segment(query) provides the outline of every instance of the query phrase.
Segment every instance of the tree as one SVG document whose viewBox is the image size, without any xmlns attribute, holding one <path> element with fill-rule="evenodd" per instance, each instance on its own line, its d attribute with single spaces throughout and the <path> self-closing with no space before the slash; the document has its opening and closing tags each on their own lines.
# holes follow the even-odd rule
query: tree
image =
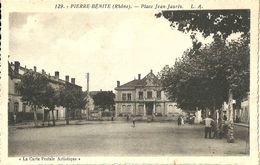
<svg viewBox="0 0 260 165">
<path fill-rule="evenodd" d="M 205 73 L 214 73 L 218 74 L 219 81 L 215 79 L 209 82 L 200 80 L 200 83 L 204 88 L 207 83 L 216 83 L 216 85 L 221 84 L 222 87 L 229 88 L 234 92 L 234 97 L 240 100 L 244 95 L 245 91 L 249 89 L 249 44 L 250 16 L 250 10 L 201 10 L 192 11 L 189 10 L 185 11 L 163 11 L 157 14 L 156 17 L 160 17 L 162 16 L 171 22 L 170 26 L 176 28 L 180 31 L 186 33 L 191 32 L 191 36 L 193 47 L 187 51 L 180 61 L 176 62 L 175 66 L 179 66 L 179 69 L 175 69 L 176 73 L 185 71 L 191 74 L 197 75 L 197 72 L 200 72 L 201 66 L 206 66 L 212 63 L 219 66 L 217 66 L 210 68 L 204 68 Z M 205 37 L 206 37 L 212 34 L 214 38 L 214 43 L 209 46 L 205 46 L 202 51 L 199 50 L 202 45 L 196 38 L 196 33 L 200 33 Z M 225 39 L 233 33 L 242 33 L 241 38 L 237 41 L 233 41 L 226 45 Z M 207 86 L 206 90 L 210 93 L 217 93 L 224 98 L 228 97 L 222 94 L 227 92 L 229 90 L 220 91 L 213 91 L 215 90 Z M 196 79 L 192 78 L 193 83 L 198 84 L 194 90 L 194 92 L 199 93 L 199 85 Z M 216 68 L 221 68 L 222 63 L 226 64 L 224 69 L 216 71 Z M 228 83 L 224 83 L 221 79 L 228 79 Z M 198 97 L 193 95 L 189 95 L 189 97 Z M 227 54 L 223 48 L 225 48 L 228 52 Z M 188 92 L 192 89 L 187 88 Z M 195 69 L 197 64 L 199 68 Z M 178 96 L 180 97 L 186 94 L 183 94 Z M 218 99 L 213 101 L 219 102 Z M 181 81 L 185 81 L 185 79 L 181 79 Z M 211 97 L 206 97 L 204 100 Z M 208 55 L 202 55 L 206 53 Z M 190 60 L 191 57 L 194 60 Z M 222 74 L 223 78 L 220 78 Z"/>
<path fill-rule="evenodd" d="M 155 15 L 157 18 L 162 16 L 171 22 L 170 26 L 176 28 L 180 31 L 186 33 L 192 32 L 190 33 L 193 45 L 193 48 L 187 51 L 180 60 L 176 62 L 173 69 L 167 67 L 161 72 L 162 78 L 165 82 L 163 83 L 170 96 L 176 99 L 180 107 L 189 108 L 192 106 L 201 106 L 201 107 L 213 105 L 214 108 L 220 105 L 220 102 L 225 100 L 234 94 L 234 98 L 238 98 L 238 102 L 249 90 L 249 57 L 250 23 L 250 10 L 201 10 L 189 11 L 163 11 Z M 201 33 L 205 38 L 213 34 L 214 43 L 201 49 L 202 44 L 196 38 L 196 33 Z M 225 41 L 230 35 L 235 33 L 241 33 L 241 39 L 227 44 Z"/>
<path fill-rule="evenodd" d="M 44 99 L 49 96 L 46 95 L 46 89 L 48 82 L 47 78 L 45 76 L 32 71 L 30 71 L 21 76 L 21 82 L 19 83 L 18 90 L 19 90 L 22 97 L 21 100 L 26 102 L 31 106 L 32 106 L 34 113 L 34 122 L 36 127 L 38 126 L 37 119 L 37 108 L 39 108 L 44 105 Z"/>
<path fill-rule="evenodd" d="M 66 112 L 65 116 L 66 120 L 66 124 L 69 124 L 70 112 L 74 113 L 76 109 L 82 109 L 85 107 L 86 103 L 86 101 L 83 92 L 81 91 L 82 90 L 75 87 L 75 86 L 71 84 L 66 82 L 65 86 L 61 89 L 60 96 L 60 104 L 64 107 L 66 108 Z"/>
<path fill-rule="evenodd" d="M 223 102 L 228 100 L 229 89 L 232 89 L 235 99 L 240 100 L 245 96 L 249 90 L 249 48 L 247 39 L 241 37 L 241 39 L 227 43 L 223 39 L 216 40 L 212 43 L 205 46 L 198 50 L 190 49 L 187 50 L 180 59 L 177 59 L 173 67 L 165 66 L 159 75 L 161 78 L 163 86 L 170 98 L 175 100 L 179 107 L 185 110 L 193 110 L 197 107 L 202 109 L 209 108 L 211 109 L 220 108 Z"/>
<path fill-rule="evenodd" d="M 22 96 L 22 101 L 24 101 L 28 103 L 33 107 L 34 111 L 34 120 L 36 128 L 37 126 L 37 111 L 36 113 L 37 108 L 45 107 L 49 108 L 49 111 L 52 111 L 52 118 L 53 124 L 55 127 L 54 111 L 53 113 L 55 106 L 59 106 L 59 91 L 55 90 L 46 76 L 38 73 L 36 72 L 30 71 L 22 75 L 21 82 L 18 87 L 20 92 Z"/>
<path fill-rule="evenodd" d="M 107 109 L 111 110 L 111 107 L 115 104 L 114 102 L 115 94 L 111 91 L 100 91 L 102 92 L 98 92 L 95 96 L 94 94 L 93 98 L 95 106 L 99 106 L 100 107 L 104 110 Z"/>
<path fill-rule="evenodd" d="M 192 32 L 196 32 L 194 33 L 200 32 L 205 37 L 206 37 L 212 34 L 215 36 L 221 36 L 224 40 L 229 36 L 234 33 L 240 32 L 244 36 L 249 36 L 250 24 L 250 10 L 240 9 L 242 10 L 192 10 L 194 11 L 189 10 L 185 10 L 177 11 L 179 10 L 172 11 L 166 10 L 156 14 L 157 18 L 162 16 L 171 22 L 170 26 L 176 28 L 180 31 L 185 33 Z"/>
</svg>

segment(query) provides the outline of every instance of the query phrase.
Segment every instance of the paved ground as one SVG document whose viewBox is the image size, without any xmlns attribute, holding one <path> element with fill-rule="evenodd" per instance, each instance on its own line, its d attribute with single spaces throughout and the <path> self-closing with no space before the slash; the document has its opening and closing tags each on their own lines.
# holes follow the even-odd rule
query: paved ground
<svg viewBox="0 0 260 165">
<path fill-rule="evenodd" d="M 80 156 L 161 156 L 167 156 L 180 155 L 184 156 L 199 155 L 244 155 L 248 154 L 248 150 L 246 148 L 246 140 L 247 129 L 240 127 L 236 127 L 235 134 L 239 137 L 233 144 L 227 143 L 225 139 L 203 139 L 203 126 L 199 125 L 185 125 L 178 127 L 174 122 L 160 123 L 137 123 L 137 127 L 133 128 L 130 123 L 120 122 L 102 122 L 90 123 L 92 122 L 81 125 L 72 125 L 66 126 L 62 125 L 54 127 L 18 129 L 20 127 L 10 126 L 9 129 L 9 156 L 57 156 L 61 155 Z"/>
</svg>

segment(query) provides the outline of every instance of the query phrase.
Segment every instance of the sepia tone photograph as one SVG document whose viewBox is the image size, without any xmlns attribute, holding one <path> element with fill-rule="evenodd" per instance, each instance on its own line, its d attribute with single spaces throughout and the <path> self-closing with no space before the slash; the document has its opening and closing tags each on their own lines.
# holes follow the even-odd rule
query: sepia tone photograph
<svg viewBox="0 0 260 165">
<path fill-rule="evenodd" d="M 187 11 L 183 5 L 149 4 L 134 5 L 130 4 L 96 4 L 95 8 L 114 8 L 110 11 L 106 10 L 97 12 L 92 10 L 81 12 L 33 12 L 13 11 L 8 13 L 8 87 L 8 96 L 6 106 L 7 136 L 8 158 L 17 158 L 24 163 L 37 160 L 46 161 L 80 161 L 82 157 L 185 157 L 191 156 L 220 157 L 249 157 L 253 150 L 251 137 L 256 134 L 256 130 L 252 131 L 252 114 L 250 107 L 252 102 L 256 103 L 254 90 L 252 98 L 252 79 L 252 28 L 252 11 L 248 9 L 203 9 L 200 4 Z M 89 4 L 54 4 L 55 9 L 72 8 L 88 9 L 94 6 Z M 150 7 L 157 10 L 148 10 Z"/>
<path fill-rule="evenodd" d="M 38 13 L 11 13 L 10 18 L 9 97 L 8 103 L 9 147 L 9 156 L 50 155 L 69 155 L 73 154 L 85 156 L 92 155 L 140 156 L 147 155 L 249 155 L 249 106 L 250 48 L 250 10 L 210 10 L 194 11 L 163 11 L 155 14 L 135 13 L 126 20 L 124 15 L 116 13 L 103 15 L 91 14 L 68 14 Z M 141 23 L 144 19 L 148 22 L 144 27 Z M 85 68 L 78 68 L 79 63 Z M 182 45 L 177 44 L 182 39 Z"/>
</svg>

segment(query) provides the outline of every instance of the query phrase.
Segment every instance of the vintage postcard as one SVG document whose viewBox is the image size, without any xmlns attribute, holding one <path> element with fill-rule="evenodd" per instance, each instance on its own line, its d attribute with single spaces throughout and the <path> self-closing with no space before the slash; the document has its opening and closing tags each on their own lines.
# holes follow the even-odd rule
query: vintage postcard
<svg viewBox="0 0 260 165">
<path fill-rule="evenodd" d="M 259 5 L 257 0 L 203 1 L 196 0 L 152 1 L 65 0 L 2 0 L 1 39 L 1 52 L 0 133 L 0 164 L 75 164 L 228 164 L 259 164 L 258 119 L 258 44 Z"/>
</svg>

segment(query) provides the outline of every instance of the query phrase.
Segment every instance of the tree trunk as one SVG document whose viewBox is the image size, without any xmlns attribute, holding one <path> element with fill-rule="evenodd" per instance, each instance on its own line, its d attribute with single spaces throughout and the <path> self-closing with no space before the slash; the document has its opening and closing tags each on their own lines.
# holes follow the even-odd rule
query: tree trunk
<svg viewBox="0 0 260 165">
<path fill-rule="evenodd" d="M 45 108 L 43 111 L 42 124 L 43 127 L 45 123 Z"/>
<path fill-rule="evenodd" d="M 34 123 L 35 127 L 38 127 L 37 114 L 36 108 L 35 104 L 33 108 L 34 110 Z"/>
<path fill-rule="evenodd" d="M 230 143 L 234 143 L 235 139 L 234 141 L 234 136 L 233 132 L 234 130 L 233 115 L 233 95 L 231 89 L 229 92 L 229 100 L 228 104 L 229 104 L 228 108 L 229 106 L 228 110 L 230 114 L 229 116 L 228 133 L 227 142 Z"/>
<path fill-rule="evenodd" d="M 219 135 L 219 136 L 221 140 L 224 134 L 223 127 L 223 119 L 222 121 L 223 115 L 223 111 L 222 107 L 219 111 L 219 117 L 218 121 Z"/>
<path fill-rule="evenodd" d="M 53 126 L 55 126 L 55 121 L 54 114 L 54 110 L 52 108 L 51 112 L 52 110 L 52 118 Z"/>
<path fill-rule="evenodd" d="M 89 114 L 90 116 L 89 110 L 89 106 L 87 109 L 88 117 L 87 115 L 87 120 L 89 120 Z"/>
<path fill-rule="evenodd" d="M 48 109 L 48 126 L 50 126 L 50 111 Z"/>
<path fill-rule="evenodd" d="M 67 108 L 65 108 L 65 115 L 66 125 L 69 125 L 69 111 L 68 113 L 69 109 Z"/>
</svg>

